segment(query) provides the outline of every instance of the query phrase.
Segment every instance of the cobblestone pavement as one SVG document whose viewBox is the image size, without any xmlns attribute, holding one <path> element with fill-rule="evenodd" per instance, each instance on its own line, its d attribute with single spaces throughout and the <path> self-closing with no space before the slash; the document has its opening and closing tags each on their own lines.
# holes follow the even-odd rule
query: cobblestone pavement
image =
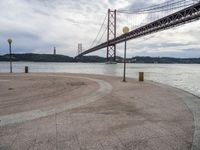
<svg viewBox="0 0 200 150">
<path fill-rule="evenodd" d="M 193 114 L 191 110 L 185 102 L 189 99 L 198 99 L 194 96 L 168 86 L 147 82 L 142 83 L 130 78 L 126 83 L 121 82 L 121 78 L 115 77 L 92 75 L 60 74 L 31 74 L 27 75 L 21 74 L 15 74 L 11 76 L 6 74 L 0 74 L 0 117 L 2 120 L 0 123 L 0 150 L 189 150 L 192 148 L 193 136 L 195 130 L 195 126 Z M 26 115 L 21 117 L 27 119 L 21 119 L 19 122 L 20 114 L 32 113 L 37 110 L 41 110 L 49 112 L 49 108 L 51 113 L 47 113 L 28 119 Z M 5 123 L 5 118 L 11 116 L 15 116 L 12 120 Z M 42 94 L 36 91 L 40 91 L 47 88 L 49 92 Z M 54 94 L 60 88 L 64 90 L 61 94 Z M 25 94 L 20 94 L 21 90 L 14 90 L 20 87 Z M 9 82 L 16 83 L 12 86 L 7 85 Z M 30 86 L 34 92 L 30 93 Z M 75 89 L 73 84 L 77 84 Z M 37 78 L 37 83 L 34 82 Z M 65 89 L 62 88 L 64 85 Z"/>
</svg>

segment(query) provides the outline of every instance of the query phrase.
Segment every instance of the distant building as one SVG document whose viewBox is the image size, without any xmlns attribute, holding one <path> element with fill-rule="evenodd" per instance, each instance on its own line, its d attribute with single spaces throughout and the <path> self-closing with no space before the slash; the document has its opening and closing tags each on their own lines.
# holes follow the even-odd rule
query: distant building
<svg viewBox="0 0 200 150">
<path fill-rule="evenodd" d="M 56 47 L 54 47 L 54 49 L 53 54 L 56 55 Z"/>
</svg>

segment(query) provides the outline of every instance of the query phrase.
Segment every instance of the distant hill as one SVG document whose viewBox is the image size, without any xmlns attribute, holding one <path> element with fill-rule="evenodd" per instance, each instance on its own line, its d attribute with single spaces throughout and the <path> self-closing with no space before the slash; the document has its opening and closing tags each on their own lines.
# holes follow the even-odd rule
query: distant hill
<svg viewBox="0 0 200 150">
<path fill-rule="evenodd" d="M 42 62 L 74 62 L 93 63 L 104 63 L 106 60 L 106 58 L 97 56 L 84 56 L 78 59 L 77 60 L 72 57 L 67 56 L 63 55 L 42 54 L 40 54 L 28 53 L 26 54 L 12 54 L 12 60 L 15 61 L 23 61 Z M 135 56 L 137 57 L 128 58 L 127 61 L 129 63 L 155 63 L 170 64 L 174 63 L 185 64 L 200 64 L 200 58 L 180 58 L 162 57 L 145 57 Z M 7 53 L 6 55 L 0 56 L 0 61 L 9 61 L 9 56 Z M 117 57 L 116 59 L 118 63 L 122 63 L 123 62 L 123 58 L 118 56 Z"/>
<path fill-rule="evenodd" d="M 85 63 L 90 62 L 97 63 L 104 62 L 107 60 L 103 57 L 95 56 L 85 56 L 78 58 L 78 60 L 76 61 L 80 62 L 84 62 Z"/>
<path fill-rule="evenodd" d="M 142 57 L 136 56 L 138 57 L 134 57 L 129 59 L 128 58 L 129 62 L 134 63 L 156 63 L 169 64 L 173 63 L 184 64 L 200 64 L 200 58 L 179 58 L 163 57 Z"/>
<path fill-rule="evenodd" d="M 44 54 L 38 54 L 29 53 L 25 54 L 12 54 L 12 60 L 15 61 L 26 61 L 41 62 L 74 62 L 74 61 L 73 57 L 66 56 L 62 55 L 58 55 Z M 7 53 L 6 55 L 0 56 L 0 61 L 7 61 L 9 60 L 9 56 Z"/>
<path fill-rule="evenodd" d="M 44 54 L 37 54 L 31 53 L 28 53 L 24 54 L 12 54 L 12 60 L 15 61 L 24 61 L 41 62 L 77 62 L 77 60 L 72 57 L 67 56 L 63 55 Z M 84 56 L 80 58 L 79 57 L 78 62 L 84 62 L 86 63 L 91 62 L 95 63 L 96 62 L 105 62 L 105 58 L 97 56 Z M 9 54 L 5 54 L 7 55 L 0 56 L 0 61 L 9 61 Z"/>
<path fill-rule="evenodd" d="M 0 54 L 0 61 L 8 61 L 10 59 L 8 57 L 2 56 Z"/>
</svg>

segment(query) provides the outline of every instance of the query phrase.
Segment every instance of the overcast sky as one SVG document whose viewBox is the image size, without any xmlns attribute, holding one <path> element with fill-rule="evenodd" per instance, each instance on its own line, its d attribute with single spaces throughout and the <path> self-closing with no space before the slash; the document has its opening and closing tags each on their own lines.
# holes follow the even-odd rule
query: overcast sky
<svg viewBox="0 0 200 150">
<path fill-rule="evenodd" d="M 77 52 L 78 43 L 82 43 L 84 49 L 89 48 L 98 31 L 105 16 L 108 8 L 117 9 L 138 8 L 151 5 L 152 4 L 157 4 L 165 0 L 0 0 L 0 54 L 4 54 L 8 52 L 7 38 L 13 38 L 13 51 L 16 53 L 53 53 L 53 48 L 55 45 L 57 49 L 57 53 L 71 56 L 75 56 Z M 161 32 L 142 38 L 134 40 L 128 42 L 128 57 L 136 56 L 159 56 L 182 57 L 200 57 L 200 20 L 177 28 Z M 117 46 L 117 55 L 123 56 L 123 43 Z M 103 49 L 97 52 L 91 54 L 96 55 L 105 56 L 107 50 Z M 130 25 L 130 21 L 132 22 L 133 17 L 129 17 L 126 25 Z M 118 26 L 118 32 L 120 30 Z"/>
</svg>

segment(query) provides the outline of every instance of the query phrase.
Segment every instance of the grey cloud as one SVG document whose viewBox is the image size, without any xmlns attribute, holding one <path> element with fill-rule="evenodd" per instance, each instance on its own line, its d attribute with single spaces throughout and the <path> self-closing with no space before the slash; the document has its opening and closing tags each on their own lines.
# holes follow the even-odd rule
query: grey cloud
<svg viewBox="0 0 200 150">
<path fill-rule="evenodd" d="M 123 9 L 126 10 L 131 10 L 129 11 L 137 9 L 142 8 L 153 5 L 154 4 L 151 0 L 145 1 L 147 0 L 142 0 L 138 1 L 132 1 L 130 5 Z"/>
<path fill-rule="evenodd" d="M 82 23 L 74 19 L 69 18 L 65 18 L 66 21 L 76 24 L 79 24 Z"/>
</svg>

